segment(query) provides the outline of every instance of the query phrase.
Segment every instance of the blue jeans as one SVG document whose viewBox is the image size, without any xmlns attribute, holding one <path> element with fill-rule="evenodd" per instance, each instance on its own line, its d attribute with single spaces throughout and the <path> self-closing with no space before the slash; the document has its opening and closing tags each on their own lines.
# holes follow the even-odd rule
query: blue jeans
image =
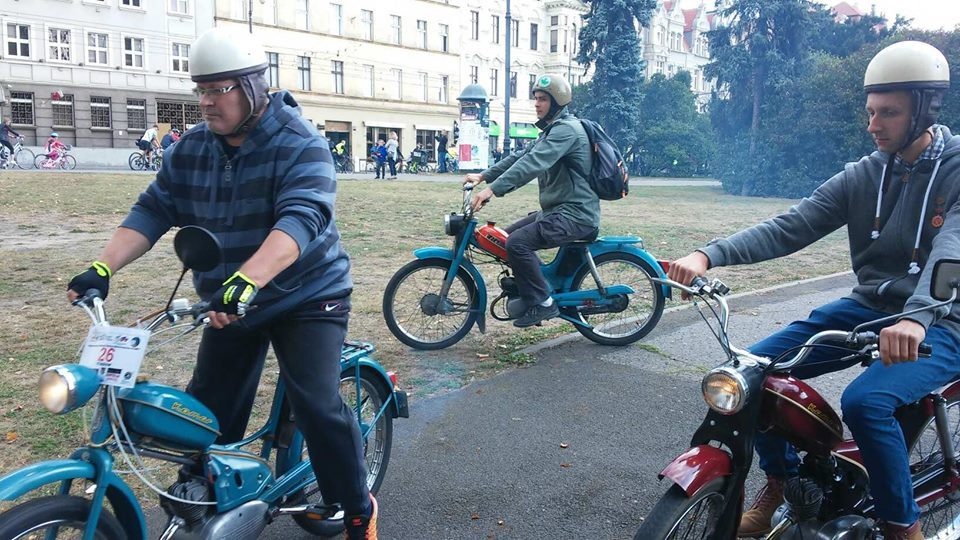
<svg viewBox="0 0 960 540">
<path fill-rule="evenodd" d="M 841 397 L 841 408 L 844 420 L 858 444 L 864 464 L 870 476 L 871 493 L 874 499 L 877 517 L 896 523 L 911 524 L 919 518 L 919 509 L 914 501 L 906 442 L 893 414 L 898 407 L 914 402 L 947 383 L 960 373 L 960 341 L 943 327 L 932 326 L 923 341 L 933 346 L 933 354 L 916 362 L 896 364 L 886 368 L 881 361 L 875 362 L 848 385 Z M 822 306 L 812 311 L 806 320 L 795 322 L 751 347 L 750 351 L 770 358 L 789 348 L 804 343 L 809 337 L 822 330 L 851 330 L 860 323 L 882 317 L 887 314 L 864 307 L 854 300 L 844 298 Z M 770 476 L 782 478 L 797 475 L 800 460 L 795 448 L 782 437 L 759 433 L 755 445 L 761 468 Z M 791 371 L 793 376 L 803 379 L 842 369 L 851 365 L 821 364 L 847 354 L 821 348 L 812 352 L 802 364 Z"/>
</svg>

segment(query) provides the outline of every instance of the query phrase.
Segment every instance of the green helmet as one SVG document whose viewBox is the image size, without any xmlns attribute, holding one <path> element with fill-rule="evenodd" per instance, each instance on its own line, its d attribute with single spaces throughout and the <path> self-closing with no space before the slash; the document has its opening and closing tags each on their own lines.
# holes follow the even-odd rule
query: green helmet
<svg viewBox="0 0 960 540">
<path fill-rule="evenodd" d="M 551 96 L 556 104 L 560 107 L 564 107 L 572 101 L 572 90 L 567 80 L 561 76 L 548 74 L 544 74 L 537 77 L 536 81 L 532 90 L 544 92 Z"/>
</svg>

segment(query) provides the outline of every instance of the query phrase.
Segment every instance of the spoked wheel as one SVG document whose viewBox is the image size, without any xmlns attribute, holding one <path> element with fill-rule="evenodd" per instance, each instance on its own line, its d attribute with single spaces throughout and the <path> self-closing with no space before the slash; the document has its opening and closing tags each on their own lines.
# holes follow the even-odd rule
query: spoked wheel
<svg viewBox="0 0 960 540">
<path fill-rule="evenodd" d="M 14 157 L 16 164 L 19 169 L 27 169 L 34 168 L 36 156 L 32 150 L 26 148 L 22 148 L 17 151 Z"/>
<path fill-rule="evenodd" d="M 608 312 L 592 312 L 589 307 L 568 313 L 593 327 L 591 328 L 575 325 L 576 329 L 587 338 L 597 343 L 605 345 L 625 345 L 635 342 L 646 335 L 655 327 L 663 313 L 665 299 L 662 287 L 652 281 L 658 274 L 646 261 L 627 253 L 616 252 L 600 255 L 594 259 L 600 279 L 604 286 L 626 285 L 633 289 L 634 293 L 618 299 Z M 575 277 L 572 291 L 597 289 L 597 285 L 588 267 L 584 265 Z"/>
<path fill-rule="evenodd" d="M 143 154 L 139 152 L 132 152 L 128 158 L 128 164 L 131 169 L 137 171 L 146 169 L 146 162 L 145 158 Z"/>
<path fill-rule="evenodd" d="M 367 488 L 376 495 L 383 481 L 390 456 L 392 444 L 393 415 L 383 408 L 391 391 L 371 372 L 361 368 L 358 385 L 355 368 L 348 368 L 341 373 L 340 393 L 345 405 L 357 415 L 359 424 L 367 473 Z M 294 519 L 299 526 L 313 535 L 329 537 L 339 535 L 344 530 L 342 510 L 327 520 L 314 519 L 304 515 L 295 515 Z M 279 454 L 277 461 L 277 476 L 281 475 L 308 457 L 307 449 L 301 433 L 297 432 L 289 449 Z M 315 481 L 299 492 L 288 497 L 288 504 L 324 504 Z"/>
<path fill-rule="evenodd" d="M 34 163 L 34 167 L 40 170 L 49 159 L 46 154 L 38 154 L 35 158 Z"/>
<path fill-rule="evenodd" d="M 33 499 L 14 507 L 0 515 L 0 538 L 7 540 L 29 540 L 50 538 L 63 539 L 81 539 L 91 510 L 91 502 L 78 496 L 57 495 Z M 94 537 L 98 540 L 121 540 L 127 538 L 124 529 L 113 514 L 105 508 L 101 510 Z"/>
<path fill-rule="evenodd" d="M 955 491 L 921 506 L 920 522 L 924 538 L 947 539 L 960 538 L 960 491 Z M 910 448 L 909 460 L 912 476 L 916 479 L 929 475 L 932 471 L 943 470 L 944 466 L 942 449 L 939 441 L 934 419 L 931 415 Z M 952 397 L 946 402 L 947 420 L 947 428 L 955 449 L 960 448 L 960 398 Z"/>
<path fill-rule="evenodd" d="M 725 499 L 723 492 L 724 484 L 722 480 L 716 480 L 703 488 L 691 498 L 678 485 L 672 485 L 649 513 L 643 524 L 634 537 L 634 540 L 651 540 L 696 539 L 709 538 L 715 531 L 719 517 L 724 507 Z"/>
<path fill-rule="evenodd" d="M 410 347 L 423 350 L 434 350 L 449 347 L 464 337 L 472 327 L 477 318 L 479 309 L 476 283 L 465 268 L 459 267 L 445 299 L 441 300 L 439 292 L 452 262 L 444 259 L 419 259 L 410 262 L 397 271 L 386 286 L 383 301 L 383 314 L 388 327 L 396 338 Z"/>
<path fill-rule="evenodd" d="M 74 157 L 70 155 L 64 155 L 60 161 L 60 165 L 61 169 L 68 170 L 72 170 L 76 168 L 77 163 Z"/>
</svg>

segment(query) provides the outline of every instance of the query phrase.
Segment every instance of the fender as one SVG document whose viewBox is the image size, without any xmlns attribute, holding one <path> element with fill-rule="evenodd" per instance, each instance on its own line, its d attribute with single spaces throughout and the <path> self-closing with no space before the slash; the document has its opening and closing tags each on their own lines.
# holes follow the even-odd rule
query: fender
<svg viewBox="0 0 960 540">
<path fill-rule="evenodd" d="M 364 356 L 356 360 L 356 364 L 352 365 L 342 363 L 342 372 L 356 367 L 357 363 L 361 369 L 372 371 L 381 381 L 388 390 L 395 395 L 391 401 L 392 405 L 390 412 L 394 418 L 409 418 L 409 409 L 407 408 L 406 395 L 403 391 L 396 389 L 388 374 L 379 363 L 372 361 L 368 356 Z M 400 393 L 405 394 L 402 398 L 396 395 Z"/>
<path fill-rule="evenodd" d="M 657 260 L 648 252 L 642 248 L 642 240 L 636 237 L 600 237 L 596 242 L 589 244 L 590 253 L 594 258 L 602 254 L 613 252 L 623 252 L 631 254 L 638 257 L 648 263 L 654 270 L 659 278 L 664 279 L 667 277 Z M 662 291 L 666 299 L 672 299 L 672 288 L 665 285 L 661 285 Z"/>
<path fill-rule="evenodd" d="M 479 313 L 476 322 L 477 326 L 481 333 L 485 333 L 485 319 L 487 303 L 487 293 L 484 279 L 477 268 L 468 259 L 463 258 L 459 264 L 471 275 L 477 288 L 479 301 L 478 308 Z M 413 255 L 418 259 L 438 259 L 447 260 L 452 262 L 455 258 L 455 253 L 452 249 L 433 246 L 416 249 Z"/>
<path fill-rule="evenodd" d="M 53 483 L 84 479 L 96 482 L 98 475 L 103 475 L 99 487 L 106 486 L 106 496 L 114 510 L 115 516 L 124 528 L 127 538 L 147 540 L 147 530 L 146 521 L 139 503 L 131 489 L 110 470 L 100 469 L 99 473 L 94 464 L 78 459 L 62 459 L 34 463 L 6 475 L 0 478 L 0 500 L 13 501 L 39 488 Z M 93 452 L 86 452 L 92 457 Z"/>
<path fill-rule="evenodd" d="M 701 488 L 717 478 L 732 475 L 732 466 L 731 457 L 720 449 L 707 445 L 701 445 L 692 448 L 676 458 L 658 475 L 660 479 L 666 477 L 682 488 L 690 498 L 695 495 Z"/>
</svg>

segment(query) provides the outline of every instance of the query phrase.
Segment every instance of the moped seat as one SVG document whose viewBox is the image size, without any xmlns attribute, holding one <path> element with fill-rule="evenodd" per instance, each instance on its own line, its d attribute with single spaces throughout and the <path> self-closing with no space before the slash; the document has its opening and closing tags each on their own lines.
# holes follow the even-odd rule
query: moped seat
<svg viewBox="0 0 960 540">
<path fill-rule="evenodd" d="M 597 230 L 590 235 L 582 239 L 572 241 L 562 244 L 562 246 L 569 246 L 574 247 L 581 246 L 585 246 L 592 243 L 597 240 L 598 234 Z"/>
</svg>

